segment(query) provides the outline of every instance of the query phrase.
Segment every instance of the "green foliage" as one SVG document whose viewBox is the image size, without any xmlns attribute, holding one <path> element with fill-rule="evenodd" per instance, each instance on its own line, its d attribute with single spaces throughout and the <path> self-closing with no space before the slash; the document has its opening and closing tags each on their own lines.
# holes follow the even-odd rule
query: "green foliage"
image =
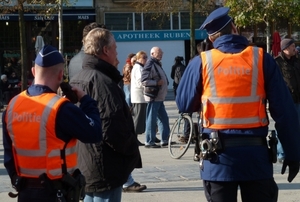
<svg viewBox="0 0 300 202">
<path fill-rule="evenodd" d="M 293 24 L 300 24 L 300 5 L 297 0 L 225 0 L 225 6 L 230 7 L 230 11 L 229 15 L 231 15 L 234 19 L 235 24 L 239 27 L 244 27 L 252 24 L 256 24 L 267 21 L 271 22 L 275 22 L 280 19 L 288 19 L 289 22 Z"/>
</svg>

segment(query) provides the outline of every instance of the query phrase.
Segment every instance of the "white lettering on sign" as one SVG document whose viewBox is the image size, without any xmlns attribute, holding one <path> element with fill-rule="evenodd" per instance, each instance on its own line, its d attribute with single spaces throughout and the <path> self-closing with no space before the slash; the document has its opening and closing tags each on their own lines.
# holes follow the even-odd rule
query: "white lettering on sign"
<svg viewBox="0 0 300 202">
<path fill-rule="evenodd" d="M 124 39 L 122 40 L 129 39 L 160 39 L 160 35 L 157 33 L 128 33 L 130 34 L 125 33 L 123 34 L 119 34 L 117 37 L 117 39 Z"/>
<path fill-rule="evenodd" d="M 87 15 L 79 15 L 78 18 L 80 20 L 89 20 L 89 16 Z"/>
<path fill-rule="evenodd" d="M 164 33 L 164 38 L 168 39 L 168 38 L 172 39 L 181 38 L 186 38 L 191 37 L 186 33 Z"/>
<path fill-rule="evenodd" d="M 45 15 L 45 16 L 40 15 L 36 15 L 34 18 L 34 20 L 40 21 L 47 20 L 47 21 L 54 20 L 54 16 L 53 15 L 49 16 Z"/>
<path fill-rule="evenodd" d="M 11 18 L 9 16 L 5 15 L 0 15 L 0 20 L 9 20 Z"/>
</svg>

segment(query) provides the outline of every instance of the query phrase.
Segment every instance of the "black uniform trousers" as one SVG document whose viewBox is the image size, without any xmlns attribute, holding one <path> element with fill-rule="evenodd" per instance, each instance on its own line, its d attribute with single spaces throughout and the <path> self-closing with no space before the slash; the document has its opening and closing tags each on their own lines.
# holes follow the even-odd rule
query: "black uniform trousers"
<svg viewBox="0 0 300 202">
<path fill-rule="evenodd" d="M 267 180 L 245 181 L 221 182 L 211 181 L 207 181 L 203 180 L 204 191 L 208 202 L 237 202 L 237 196 L 238 186 L 240 189 L 242 202 L 277 202 L 278 196 L 278 188 L 276 182 L 272 179 L 265 179 Z"/>
</svg>

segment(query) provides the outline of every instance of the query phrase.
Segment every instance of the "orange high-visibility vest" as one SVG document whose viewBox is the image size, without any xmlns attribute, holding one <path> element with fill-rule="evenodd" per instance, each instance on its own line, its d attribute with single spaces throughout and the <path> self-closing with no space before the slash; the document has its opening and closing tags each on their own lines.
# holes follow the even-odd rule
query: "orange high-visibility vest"
<svg viewBox="0 0 300 202">
<path fill-rule="evenodd" d="M 238 129 L 259 127 L 268 125 L 268 120 L 265 107 L 266 103 L 266 94 L 264 88 L 263 65 L 263 49 L 250 46 L 239 53 L 223 53 L 216 49 L 214 49 L 201 53 L 203 72 L 203 93 L 201 98 L 203 109 L 203 126 L 212 129 Z"/>
<path fill-rule="evenodd" d="M 74 138 L 67 143 L 56 137 L 55 126 L 57 112 L 62 103 L 66 102 L 67 99 L 61 97 L 54 93 L 47 93 L 36 96 L 28 96 L 25 90 L 23 92 L 13 98 L 7 108 L 5 120 L 6 120 L 8 133 L 12 141 L 13 147 L 14 158 L 17 174 L 20 176 L 32 178 L 37 178 L 45 172 L 50 179 L 58 179 L 62 177 L 63 173 L 62 167 L 63 161 L 61 154 L 61 150 L 65 150 L 66 169 L 69 173 L 73 173 L 77 166 L 77 153 L 75 152 L 75 148 L 77 140 Z"/>
</svg>

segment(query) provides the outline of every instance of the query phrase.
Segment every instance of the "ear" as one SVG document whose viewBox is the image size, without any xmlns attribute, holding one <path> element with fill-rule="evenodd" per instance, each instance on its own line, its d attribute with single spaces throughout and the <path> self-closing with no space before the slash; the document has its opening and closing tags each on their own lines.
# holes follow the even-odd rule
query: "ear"
<svg viewBox="0 0 300 202">
<path fill-rule="evenodd" d="M 231 22 L 231 25 L 233 34 L 238 34 L 238 32 L 237 28 L 233 22 Z"/>
<path fill-rule="evenodd" d="M 208 39 L 213 43 L 214 42 L 212 38 L 210 37 L 212 36 L 208 36 Z"/>
<path fill-rule="evenodd" d="M 31 70 L 32 73 L 35 78 L 35 67 L 32 67 Z"/>
<path fill-rule="evenodd" d="M 108 55 L 109 49 L 108 51 L 108 46 L 104 46 L 102 52 L 103 50 L 103 54 Z"/>
<path fill-rule="evenodd" d="M 59 70 L 58 79 L 60 82 L 63 81 L 64 70 L 62 69 L 63 70 Z"/>
</svg>

